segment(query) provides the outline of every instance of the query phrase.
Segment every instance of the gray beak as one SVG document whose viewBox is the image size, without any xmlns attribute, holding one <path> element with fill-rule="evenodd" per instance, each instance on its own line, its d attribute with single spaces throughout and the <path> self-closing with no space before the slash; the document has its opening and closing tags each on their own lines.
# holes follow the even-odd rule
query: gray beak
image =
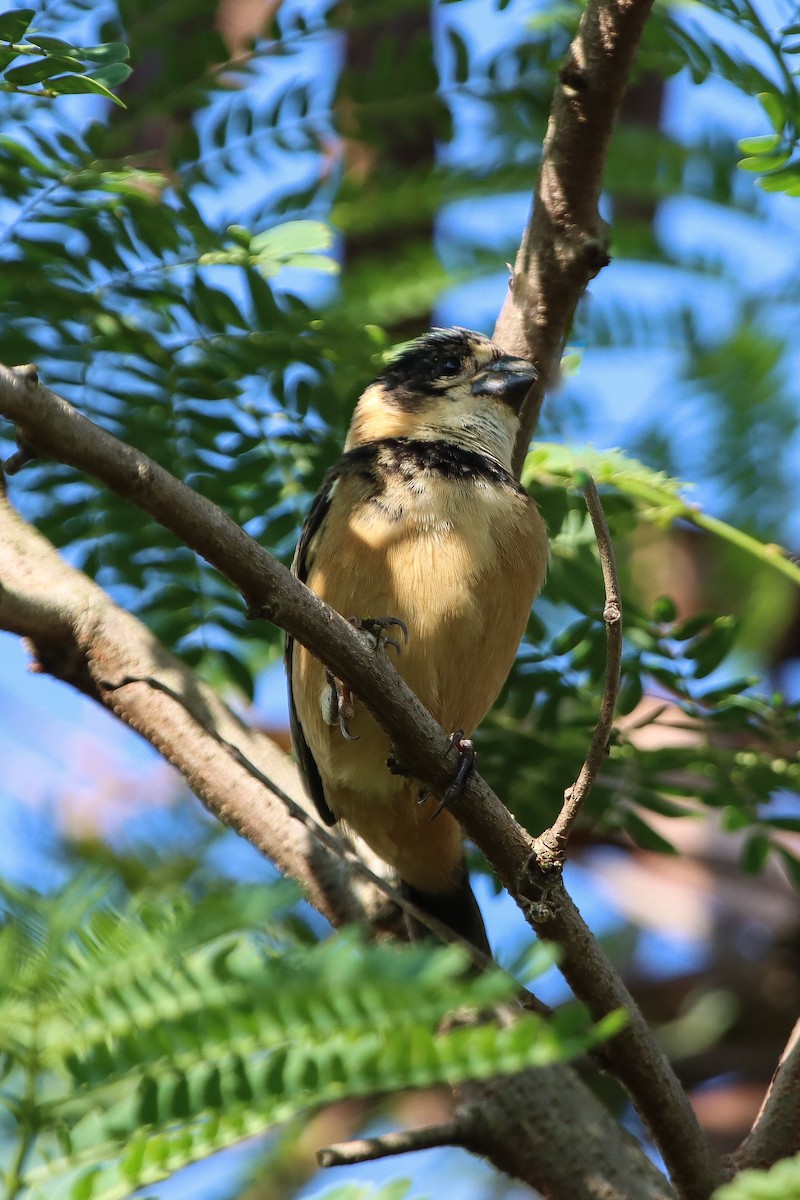
<svg viewBox="0 0 800 1200">
<path fill-rule="evenodd" d="M 514 412 L 519 413 L 525 398 L 532 385 L 540 375 L 537 369 L 526 360 L 509 356 L 504 356 L 490 363 L 476 378 L 471 389 L 473 395 L 491 397 L 509 406 Z"/>
</svg>

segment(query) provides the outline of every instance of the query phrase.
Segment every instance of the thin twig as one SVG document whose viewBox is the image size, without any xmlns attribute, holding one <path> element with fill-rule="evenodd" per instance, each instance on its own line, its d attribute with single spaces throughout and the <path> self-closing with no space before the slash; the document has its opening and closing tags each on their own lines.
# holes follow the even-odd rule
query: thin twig
<svg viewBox="0 0 800 1200">
<path fill-rule="evenodd" d="M 455 1118 L 447 1122 L 415 1129 L 394 1132 L 372 1138 L 356 1139 L 322 1148 L 316 1154 L 318 1166 L 325 1168 L 373 1161 L 391 1156 L 439 1147 L 464 1145 L 465 1135 L 462 1122 Z"/>
<path fill-rule="evenodd" d="M 590 477 L 583 490 L 596 537 L 605 591 L 604 618 L 606 630 L 606 663 L 604 685 L 598 721 L 583 765 L 574 784 L 565 790 L 563 805 L 554 823 L 535 840 L 535 852 L 543 868 L 563 862 L 569 835 L 607 756 L 609 739 L 613 724 L 621 677 L 622 645 L 622 614 L 620 594 L 613 544 L 600 497 L 594 482 Z"/>
</svg>

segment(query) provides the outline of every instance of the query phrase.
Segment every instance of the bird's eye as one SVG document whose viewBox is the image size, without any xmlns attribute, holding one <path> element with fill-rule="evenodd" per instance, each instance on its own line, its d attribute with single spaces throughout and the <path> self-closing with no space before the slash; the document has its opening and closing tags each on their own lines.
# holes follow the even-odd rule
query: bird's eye
<svg viewBox="0 0 800 1200">
<path fill-rule="evenodd" d="M 439 365 L 439 378 L 454 377 L 461 373 L 462 367 L 461 359 L 455 355 L 451 355 L 442 359 Z"/>
</svg>

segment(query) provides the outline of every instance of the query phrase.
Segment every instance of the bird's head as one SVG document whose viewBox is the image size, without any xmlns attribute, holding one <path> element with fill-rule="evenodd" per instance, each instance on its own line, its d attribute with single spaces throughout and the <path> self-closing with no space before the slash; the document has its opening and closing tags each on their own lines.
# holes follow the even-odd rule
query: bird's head
<svg viewBox="0 0 800 1200">
<path fill-rule="evenodd" d="M 388 438 L 400 437 L 425 440 L 445 440 L 489 456 L 509 470 L 523 401 L 538 373 L 528 361 L 506 355 L 495 343 L 479 333 L 459 328 L 432 331 L 408 345 L 365 390 L 354 411 L 345 449 Z"/>
</svg>

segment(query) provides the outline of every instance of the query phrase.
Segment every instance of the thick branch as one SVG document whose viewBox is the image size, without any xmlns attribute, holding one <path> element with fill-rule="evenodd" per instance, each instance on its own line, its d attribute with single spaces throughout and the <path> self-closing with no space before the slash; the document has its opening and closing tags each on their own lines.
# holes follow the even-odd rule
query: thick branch
<svg viewBox="0 0 800 1200">
<path fill-rule="evenodd" d="M 148 513 L 216 567 L 241 591 L 253 611 L 261 613 L 292 634 L 355 692 L 393 740 L 399 757 L 415 776 L 442 794 L 458 764 L 451 742 L 386 660 L 364 644 L 351 625 L 306 589 L 214 505 L 198 495 L 145 456 L 106 433 L 33 378 L 0 368 L 0 412 L 18 425 L 25 441 L 39 452 L 89 472 Z M 689 1200 L 706 1200 L 717 1178 L 708 1148 L 675 1075 L 620 980 L 566 894 L 558 872 L 544 871 L 536 863 L 534 843 L 476 772 L 452 809 L 515 899 L 521 899 L 533 928 L 562 945 L 564 974 L 598 1019 L 623 1004 L 630 1009 L 630 1025 L 608 1045 L 608 1059 L 656 1138 L 678 1188 Z"/>
<path fill-rule="evenodd" d="M 300 821 L 289 819 L 286 800 L 302 814 L 307 802 L 292 763 L 267 737 L 247 727 L 193 672 L 165 649 L 142 623 L 116 605 L 84 574 L 68 566 L 45 538 L 20 518 L 0 492 L 0 628 L 28 638 L 38 668 L 66 681 L 104 705 L 144 737 L 181 772 L 188 784 L 218 819 L 232 827 L 304 887 L 311 902 L 335 924 L 366 916 L 354 893 L 352 875 L 339 855 L 319 845 Z M 272 782 L 270 793 L 233 758 L 227 747 L 234 748 Z"/>
<path fill-rule="evenodd" d="M 490 1159 L 503 1173 L 527 1181 L 546 1197 L 574 1200 L 672 1200 L 674 1194 L 661 1173 L 643 1156 L 634 1138 L 620 1127 L 611 1114 L 573 1070 L 556 1066 L 543 1067 L 468 1087 L 468 1098 L 448 1123 L 335 1145 L 319 1152 L 318 1161 L 325 1167 L 361 1162 L 444 1145 L 459 1146 Z M 537 1132 L 531 1138 L 531 1123 Z"/>
<path fill-rule="evenodd" d="M 495 326 L 494 339 L 509 352 L 533 359 L 540 369 L 540 377 L 528 396 L 515 454 L 515 468 L 519 474 L 546 389 L 554 383 L 577 303 L 591 279 L 608 263 L 608 229 L 597 213 L 608 144 L 652 0 L 590 0 L 584 11 L 577 34 L 559 74 L 544 145 L 531 216 L 516 261 L 512 287 Z"/>
<path fill-rule="evenodd" d="M 64 562 L 42 535 L 22 521 L 3 497 L 0 477 L 0 627 L 28 637 L 41 668 L 80 689 L 140 732 L 180 770 L 212 812 L 229 823 L 304 887 L 310 900 L 335 924 L 360 917 L 385 919 L 382 890 L 357 886 L 369 871 L 335 846 L 329 849 L 319 840 L 331 838 L 309 815 L 303 824 L 293 814 L 303 815 L 296 774 L 269 740 L 249 730 L 178 660 L 168 653 L 137 619 L 119 609 L 98 586 Z M 469 1092 L 470 1121 L 455 1113 L 455 1126 L 473 1131 L 471 1149 L 554 1197 L 574 1196 L 579 1200 L 661 1200 L 674 1196 L 665 1181 L 569 1067 L 554 1067 L 502 1082 L 503 1096 L 514 1095 L 513 1145 L 499 1121 L 488 1127 L 478 1119 L 496 1099 L 497 1082 L 471 1084 Z M 576 1128 L 597 1130 L 597 1137 L 581 1138 L 586 1154 L 554 1154 L 548 1124 L 556 1110 Z"/>
<path fill-rule="evenodd" d="M 749 1134 L 729 1160 L 734 1173 L 749 1168 L 767 1169 L 781 1159 L 800 1152 L 800 1020 L 794 1028 L 782 1055 L 759 1113 Z"/>
<path fill-rule="evenodd" d="M 675 1195 L 658 1170 L 643 1155 L 635 1140 L 616 1120 L 574 1071 L 553 1066 L 539 1068 L 508 1078 L 497 1078 L 481 1085 L 480 1092 L 472 1093 L 463 1119 L 466 1136 L 464 1144 L 475 1153 L 487 1154 L 487 1147 L 497 1144 L 499 1131 L 504 1130 L 505 1157 L 499 1159 L 496 1148 L 491 1161 L 508 1175 L 530 1181 L 549 1200 L 660 1200 Z M 526 1138 L 526 1095 L 533 1087 L 541 1102 L 537 1106 L 537 1142 L 535 1149 Z M 570 1180 L 568 1166 L 581 1164 Z"/>
</svg>

